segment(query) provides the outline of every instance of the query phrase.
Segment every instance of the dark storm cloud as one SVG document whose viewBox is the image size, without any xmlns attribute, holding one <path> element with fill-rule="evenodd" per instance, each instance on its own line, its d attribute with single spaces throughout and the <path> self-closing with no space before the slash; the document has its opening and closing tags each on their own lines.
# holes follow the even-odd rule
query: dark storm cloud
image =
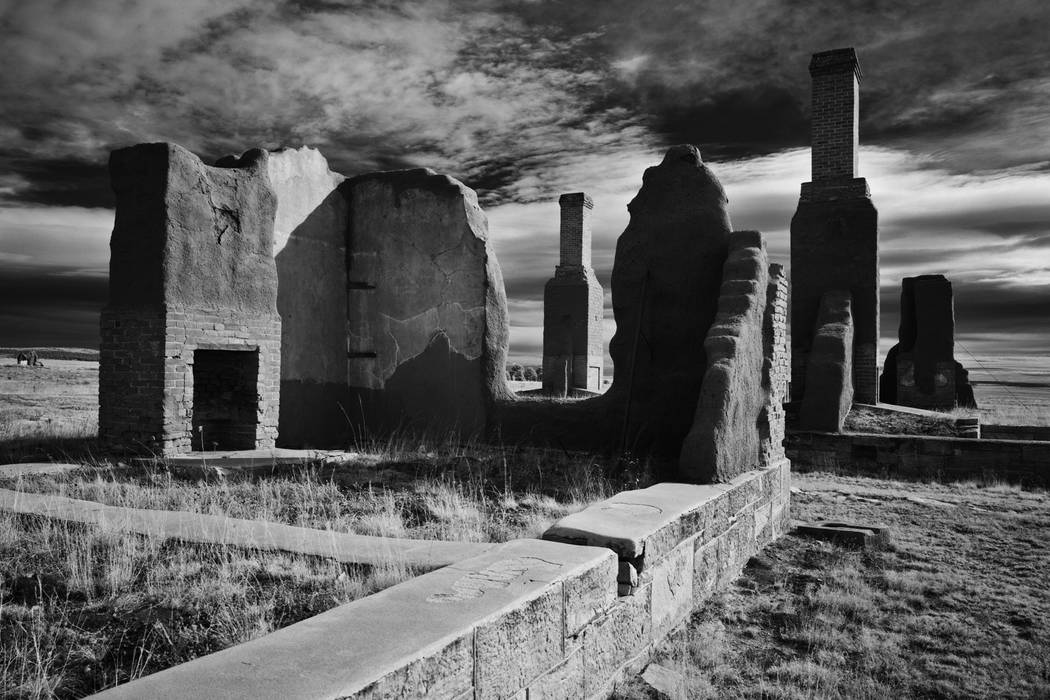
<svg viewBox="0 0 1050 700">
<path fill-rule="evenodd" d="M 855 45 L 862 65 L 862 143 L 884 146 L 883 156 L 861 162 L 883 215 L 884 281 L 930 267 L 951 266 L 961 282 L 1016 276 L 1030 295 L 1040 274 L 1025 252 L 1047 249 L 1046 202 L 1026 187 L 1023 198 L 950 180 L 952 174 L 1013 168 L 1009 188 L 1050 172 L 1050 53 L 1039 29 L 1050 24 L 1050 5 L 1040 1 L 915 2 L 735 0 L 704 2 L 614 0 L 351 2 L 256 0 L 128 1 L 0 0 L 0 207 L 49 205 L 70 220 L 30 231 L 0 232 L 0 277 L 32 256 L 36 276 L 70 266 L 69 252 L 56 253 L 60 242 L 76 247 L 75 207 L 112 207 L 105 165 L 109 150 L 143 141 L 176 140 L 208 160 L 253 146 L 316 145 L 342 174 L 423 165 L 451 173 L 477 189 L 494 222 L 493 238 L 506 269 L 509 296 L 531 320 L 556 259 L 557 211 L 540 206 L 565 191 L 586 190 L 595 195 L 595 266 L 606 283 L 615 239 L 627 221 L 624 206 L 669 143 L 698 142 L 707 160 L 723 161 L 734 223 L 767 231 L 774 255 L 786 257 L 787 227 L 801 181 L 808 178 L 808 152 L 784 149 L 808 144 L 809 55 L 818 50 Z M 984 289 L 989 302 L 1017 303 L 1008 282 Z M 105 257 L 95 216 L 90 269 L 97 271 Z M 83 293 L 57 283 L 55 295 Z M 995 259 L 980 260 L 979 249 L 994 251 Z M 38 290 L 57 309 L 63 302 Z"/>
</svg>

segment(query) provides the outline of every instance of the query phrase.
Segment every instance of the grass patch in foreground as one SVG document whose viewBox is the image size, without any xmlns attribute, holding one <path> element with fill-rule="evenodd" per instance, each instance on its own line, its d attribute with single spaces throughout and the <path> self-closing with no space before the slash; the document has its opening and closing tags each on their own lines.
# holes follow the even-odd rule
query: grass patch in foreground
<svg viewBox="0 0 1050 700">
<path fill-rule="evenodd" d="M 348 567 L 326 559 L 224 547 L 164 542 L 138 535 L 29 516 L 0 515 L 0 696 L 13 699 L 78 698 L 265 634 L 412 577 L 417 573 L 395 560 L 379 567 Z"/>
<path fill-rule="evenodd" d="M 878 480 L 794 474 L 792 483 L 803 491 L 793 496 L 793 516 L 807 521 L 819 518 L 887 524 L 894 528 L 890 542 L 869 551 L 859 551 L 792 536 L 784 537 L 755 558 L 735 584 L 695 613 L 687 627 L 661 645 L 656 659 L 684 675 L 689 698 L 1050 698 L 1050 580 L 1045 574 L 1050 568 L 1050 493 L 960 485 L 906 485 Z M 634 679 L 617 689 L 619 698 L 649 697 L 641 683 Z M 928 499 L 917 503 L 909 495 Z"/>
<path fill-rule="evenodd" d="M 350 455 L 341 463 L 308 465 L 263 478 L 182 479 L 162 467 L 94 465 L 69 473 L 0 479 L 0 487 L 38 493 L 48 493 L 124 507 L 180 511 L 267 521 L 311 528 L 366 535 L 473 542 L 503 542 L 511 539 L 537 537 L 559 518 L 645 480 L 631 473 L 612 479 L 606 476 L 609 465 L 590 457 L 536 449 L 507 450 L 479 445 L 434 449 L 426 445 L 402 446 L 400 456 L 386 446 L 369 454 Z"/>
</svg>

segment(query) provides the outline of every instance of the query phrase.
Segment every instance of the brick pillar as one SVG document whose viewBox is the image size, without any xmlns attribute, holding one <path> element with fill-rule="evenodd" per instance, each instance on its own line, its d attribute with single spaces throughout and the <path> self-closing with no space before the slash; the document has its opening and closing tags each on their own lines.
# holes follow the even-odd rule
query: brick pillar
<svg viewBox="0 0 1050 700">
<path fill-rule="evenodd" d="M 560 196 L 560 261 L 553 278 L 546 283 L 544 296 L 543 384 L 545 392 L 562 396 L 573 389 L 597 392 L 602 386 L 604 346 L 602 320 L 603 316 L 604 294 L 591 266 L 591 229 L 590 218 L 594 203 L 587 194 L 580 192 Z"/>
<path fill-rule="evenodd" d="M 801 399 L 805 391 L 805 374 L 822 295 L 831 290 L 849 291 L 852 296 L 854 328 L 853 381 L 855 401 L 874 404 L 878 399 L 877 359 L 879 336 L 879 265 L 877 212 L 871 200 L 867 182 L 858 175 L 859 84 L 861 73 L 854 49 L 846 48 L 813 54 L 809 69 L 812 79 L 812 182 L 802 183 L 800 201 L 791 225 L 791 320 L 792 400 Z"/>
<path fill-rule="evenodd" d="M 559 203 L 561 211 L 560 224 L 560 266 L 572 266 L 591 267 L 591 252 L 592 238 L 590 217 L 593 209 L 593 202 L 590 196 L 581 192 L 560 195 Z"/>
<path fill-rule="evenodd" d="M 846 48 L 813 54 L 809 67 L 812 80 L 812 109 L 811 132 L 812 158 L 812 179 L 815 183 L 830 180 L 855 178 L 858 170 L 859 120 L 859 81 L 861 74 L 854 48 Z"/>
</svg>

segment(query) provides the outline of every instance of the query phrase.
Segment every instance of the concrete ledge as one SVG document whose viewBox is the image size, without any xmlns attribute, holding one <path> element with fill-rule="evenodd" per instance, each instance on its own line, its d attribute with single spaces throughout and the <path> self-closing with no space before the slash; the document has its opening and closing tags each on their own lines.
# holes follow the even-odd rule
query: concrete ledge
<svg viewBox="0 0 1050 700">
<path fill-rule="evenodd" d="M 235 546 L 252 549 L 284 551 L 307 555 L 331 558 L 341 562 L 376 565 L 394 562 L 424 569 L 433 569 L 470 558 L 495 547 L 491 544 L 402 539 L 340 533 L 266 522 L 183 512 L 124 508 L 48 494 L 37 494 L 0 489 L 0 511 L 36 515 L 137 533 L 157 538 Z"/>
<path fill-rule="evenodd" d="M 596 612 L 614 607 L 616 559 L 607 549 L 570 546 L 537 540 L 517 540 L 500 545 L 478 557 L 424 575 L 257 639 L 109 690 L 96 696 L 100 698 L 337 698 L 419 697 L 438 698 L 516 696 L 537 679 L 566 688 L 549 677 L 552 673 L 583 681 L 574 664 L 580 647 L 566 631 L 565 608 L 579 605 L 581 595 Z M 577 586 L 589 577 L 607 581 L 603 587 Z"/>
</svg>

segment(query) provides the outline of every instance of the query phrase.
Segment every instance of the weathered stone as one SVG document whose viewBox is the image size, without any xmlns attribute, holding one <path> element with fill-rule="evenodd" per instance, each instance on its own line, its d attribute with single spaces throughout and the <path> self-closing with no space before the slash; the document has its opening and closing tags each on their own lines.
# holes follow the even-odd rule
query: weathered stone
<svg viewBox="0 0 1050 700">
<path fill-rule="evenodd" d="M 304 147 L 271 152 L 267 162 L 268 177 L 277 198 L 274 228 L 274 250 L 278 279 L 277 309 L 282 319 L 280 440 L 283 445 L 345 445 L 348 428 L 343 407 L 348 406 L 346 340 L 347 309 L 344 300 L 347 292 L 346 243 L 349 211 L 347 198 L 339 187 L 345 178 L 331 171 L 325 158 L 315 149 Z"/>
<path fill-rule="evenodd" d="M 603 332 L 604 294 L 591 265 L 591 235 L 590 216 L 593 205 L 591 198 L 584 193 L 573 193 L 560 196 L 561 218 L 561 240 L 560 261 L 554 276 L 546 283 L 544 291 L 543 386 L 545 393 L 561 396 L 575 388 L 598 393 L 602 387 L 604 345 Z"/>
<path fill-rule="evenodd" d="M 888 529 L 884 526 L 878 525 L 860 524 L 825 521 L 815 521 L 806 523 L 798 523 L 794 530 L 796 534 L 812 538 L 859 548 L 864 548 L 874 543 L 878 538 L 887 536 Z"/>
<path fill-rule="evenodd" d="M 880 382 L 881 397 L 884 402 L 929 409 L 949 409 L 957 405 L 976 407 L 967 372 L 954 358 L 954 309 L 951 283 L 942 274 L 903 278 L 900 307 L 899 342 L 888 352 Z"/>
<path fill-rule="evenodd" d="M 585 630 L 583 637 L 585 676 L 587 684 L 587 697 L 597 696 L 599 691 L 606 686 L 617 670 L 648 645 L 653 640 L 651 621 L 651 586 L 643 585 L 634 595 L 620 598 L 612 609 Z"/>
<path fill-rule="evenodd" d="M 494 399 L 509 397 L 504 371 L 508 333 L 506 300 L 502 275 L 488 239 L 487 221 L 474 192 L 455 180 L 427 169 L 370 173 L 351 179 L 345 184 L 350 197 L 348 338 L 351 405 L 347 418 L 359 429 L 386 431 L 397 428 L 443 432 L 454 429 L 466 436 L 483 431 Z"/>
<path fill-rule="evenodd" d="M 651 696 L 657 700 L 680 700 L 687 697 L 684 677 L 678 672 L 660 664 L 650 663 L 640 677 L 642 681 L 651 690 Z"/>
<path fill-rule="evenodd" d="M 811 62 L 813 117 L 811 128 L 813 181 L 802 184 L 799 204 L 791 223 L 792 318 L 791 323 L 792 364 L 792 398 L 799 401 L 806 395 L 810 349 L 823 295 L 830 290 L 848 291 L 852 296 L 854 331 L 852 367 L 854 388 L 859 402 L 876 403 L 878 399 L 877 353 L 879 338 L 879 261 L 877 212 L 872 203 L 865 178 L 857 177 L 859 92 L 860 69 L 854 49 L 842 49 L 814 54 Z"/>
<path fill-rule="evenodd" d="M 806 383 L 807 387 L 800 411 L 800 425 L 803 429 L 839 432 L 852 406 L 854 392 L 852 381 L 853 336 L 852 302 L 850 293 L 841 291 L 829 291 L 824 294 L 809 356 Z"/>
<path fill-rule="evenodd" d="M 623 443 L 630 449 L 652 453 L 655 459 L 671 464 L 676 462 L 695 411 L 706 361 L 704 340 L 716 314 L 723 266 L 727 256 L 731 228 L 724 190 L 693 145 L 672 146 L 660 164 L 645 171 L 642 188 L 629 205 L 630 223 L 618 240 L 612 279 L 612 297 L 617 330 L 609 346 L 616 372 L 606 399 L 622 417 Z"/>
<path fill-rule="evenodd" d="M 678 469 L 687 480 L 699 483 L 724 482 L 760 465 L 761 437 L 758 425 L 766 405 L 769 388 L 763 377 L 765 353 L 763 327 L 767 307 L 768 263 L 761 234 L 755 231 L 732 233 L 729 255 L 724 267 L 717 315 L 704 343 L 707 363 L 692 426 L 682 445 Z"/>
<path fill-rule="evenodd" d="M 613 559 L 612 553 L 592 548 L 573 547 L 535 540 L 517 540 L 500 545 L 481 555 L 409 580 L 256 639 L 105 691 L 100 698 L 153 698 L 216 697 L 236 699 L 261 697 L 289 698 L 470 697 L 515 697 L 535 682 L 537 688 L 544 687 L 541 674 L 565 679 L 564 688 L 571 687 L 572 660 L 570 651 L 569 668 L 562 667 L 563 654 L 561 584 Z M 615 605 L 630 615 L 613 619 L 620 624 L 609 629 L 622 634 L 606 641 L 622 654 L 630 654 L 637 643 L 648 644 L 648 608 Z M 606 612 L 584 635 L 612 615 Z M 564 684 L 557 682 L 547 686 L 553 690 Z"/>
<path fill-rule="evenodd" d="M 607 547 L 618 553 L 620 559 L 632 562 L 638 571 L 643 571 L 648 562 L 657 562 L 687 537 L 695 533 L 682 526 L 683 520 L 700 522 L 700 518 L 690 518 L 695 514 L 703 513 L 730 489 L 730 485 L 700 485 L 661 483 L 645 489 L 622 492 L 606 500 L 563 518 L 549 528 L 543 535 L 544 540 Z"/>
<path fill-rule="evenodd" d="M 129 449 L 171 454 L 192 448 L 235 449 L 273 446 L 277 430 L 280 323 L 276 308 L 277 275 L 272 253 L 275 198 L 267 174 L 267 153 L 257 150 L 222 159 L 216 167 L 205 166 L 194 154 L 174 144 L 154 143 L 113 151 L 109 167 L 117 204 L 111 247 L 109 302 L 101 316 L 99 413 L 100 438 Z"/>
<path fill-rule="evenodd" d="M 654 638 L 660 638 L 687 617 L 693 606 L 693 553 L 694 545 L 691 539 L 682 542 L 652 568 L 651 599 L 652 626 Z"/>
</svg>

